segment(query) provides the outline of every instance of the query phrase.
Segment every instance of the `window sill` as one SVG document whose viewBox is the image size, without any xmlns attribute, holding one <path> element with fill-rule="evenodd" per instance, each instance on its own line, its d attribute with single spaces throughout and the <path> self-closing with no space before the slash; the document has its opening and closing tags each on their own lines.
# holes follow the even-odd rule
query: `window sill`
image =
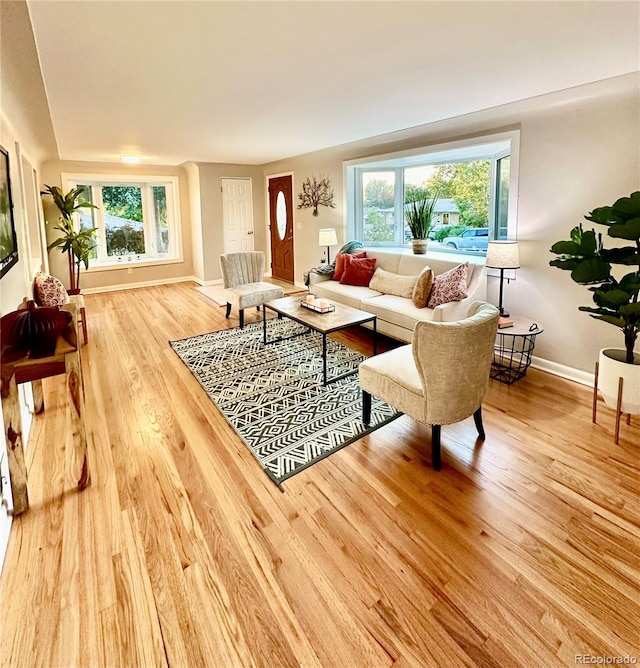
<svg viewBox="0 0 640 668">
<path fill-rule="evenodd" d="M 430 241 L 427 247 L 427 256 L 445 256 L 450 259 L 451 258 L 459 259 L 462 262 L 469 261 L 475 264 L 485 264 L 486 258 L 486 251 L 466 251 L 463 249 L 454 249 L 448 248 Z M 395 253 L 402 253 L 406 255 L 415 255 L 410 247 L 406 246 L 390 246 L 376 245 L 363 242 L 364 248 L 368 248 L 374 251 L 378 250 L 383 251 L 391 251 Z"/>
<path fill-rule="evenodd" d="M 138 260 L 125 260 L 118 262 L 109 262 L 99 263 L 96 261 L 90 261 L 89 269 L 84 271 L 90 273 L 123 269 L 147 267 L 162 265 L 177 264 L 183 262 L 183 258 L 151 259 L 147 258 Z"/>
</svg>

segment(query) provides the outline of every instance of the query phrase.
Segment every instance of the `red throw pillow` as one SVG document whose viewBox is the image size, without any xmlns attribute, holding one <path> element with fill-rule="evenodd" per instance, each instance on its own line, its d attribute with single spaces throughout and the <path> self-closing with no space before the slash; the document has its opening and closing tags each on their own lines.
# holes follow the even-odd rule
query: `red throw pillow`
<svg viewBox="0 0 640 668">
<path fill-rule="evenodd" d="M 346 254 L 337 253 L 335 260 L 335 267 L 332 279 L 339 282 L 344 272 L 344 258 L 347 256 L 358 258 L 366 258 L 366 251 L 361 251 L 351 254 Z"/>
<path fill-rule="evenodd" d="M 376 258 L 358 258 L 348 255 L 344 259 L 344 270 L 340 282 L 342 284 L 358 286 L 368 286 L 375 272 L 376 266 Z"/>
</svg>

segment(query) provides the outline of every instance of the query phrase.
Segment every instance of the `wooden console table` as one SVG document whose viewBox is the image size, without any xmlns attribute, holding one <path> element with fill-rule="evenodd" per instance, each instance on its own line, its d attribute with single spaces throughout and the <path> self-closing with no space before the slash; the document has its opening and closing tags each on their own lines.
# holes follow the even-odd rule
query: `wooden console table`
<svg viewBox="0 0 640 668">
<path fill-rule="evenodd" d="M 32 382 L 35 412 L 40 414 L 44 409 L 42 386 L 42 379 L 62 373 L 66 374 L 66 383 L 70 396 L 70 410 L 73 428 L 74 452 L 74 476 L 80 491 L 90 484 L 90 474 L 87 459 L 87 438 L 84 420 L 84 392 L 74 318 L 63 334 L 58 337 L 54 354 L 44 357 L 30 358 L 28 351 L 4 355 L 0 361 L 2 406 L 10 483 L 13 497 L 14 515 L 20 514 L 29 508 L 27 485 L 27 474 L 24 455 L 21 418 L 17 385 L 26 382 Z"/>
</svg>

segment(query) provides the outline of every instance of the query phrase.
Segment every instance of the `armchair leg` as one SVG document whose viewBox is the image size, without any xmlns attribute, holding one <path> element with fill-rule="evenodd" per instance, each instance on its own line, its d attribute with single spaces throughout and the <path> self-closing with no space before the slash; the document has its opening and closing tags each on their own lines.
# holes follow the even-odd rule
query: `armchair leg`
<svg viewBox="0 0 640 668">
<path fill-rule="evenodd" d="M 239 309 L 239 323 L 240 329 L 243 329 L 244 325 L 244 309 Z"/>
<path fill-rule="evenodd" d="M 473 414 L 475 424 L 480 438 L 483 440 L 485 439 L 485 433 L 482 420 L 482 409 L 480 406 Z"/>
<path fill-rule="evenodd" d="M 226 313 L 225 317 L 228 319 L 230 317 L 231 309 L 231 303 L 227 302 L 226 305 Z"/>
<path fill-rule="evenodd" d="M 432 464 L 434 469 L 438 471 L 441 470 L 441 425 L 434 424 L 431 428 L 432 430 Z"/>
<path fill-rule="evenodd" d="M 372 399 L 370 393 L 362 391 L 362 402 L 363 408 L 362 419 L 364 426 L 369 426 L 371 417 L 371 403 Z"/>
<path fill-rule="evenodd" d="M 260 305 L 257 305 L 256 308 L 256 309 L 259 313 L 260 309 Z"/>
</svg>

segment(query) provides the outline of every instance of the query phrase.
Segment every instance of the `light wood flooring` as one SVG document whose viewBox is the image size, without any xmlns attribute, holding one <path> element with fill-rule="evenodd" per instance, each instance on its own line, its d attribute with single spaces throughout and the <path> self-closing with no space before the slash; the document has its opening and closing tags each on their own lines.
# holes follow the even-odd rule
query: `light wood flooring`
<svg viewBox="0 0 640 668">
<path fill-rule="evenodd" d="M 91 487 L 78 494 L 69 472 L 71 433 L 62 376 L 45 380 L 46 413 L 36 418 L 28 450 L 30 511 L 15 519 L 0 585 L 0 666 L 336 667 L 343 668 L 431 666 L 530 667 L 575 666 L 577 655 L 639 658 L 640 421 L 622 425 L 620 445 L 613 444 L 613 412 L 601 406 L 598 425 L 592 425 L 590 389 L 535 370 L 510 387 L 492 380 L 484 409 L 486 442 L 477 444 L 473 420 L 442 428 L 443 471 L 430 468 L 430 429 L 404 416 L 285 482 L 283 494 L 268 478 L 172 350 L 167 342 L 236 324 L 188 283 L 86 296 L 90 343 L 82 349 L 90 438 Z M 368 352 L 369 333 L 357 329 L 341 339 Z"/>
</svg>

